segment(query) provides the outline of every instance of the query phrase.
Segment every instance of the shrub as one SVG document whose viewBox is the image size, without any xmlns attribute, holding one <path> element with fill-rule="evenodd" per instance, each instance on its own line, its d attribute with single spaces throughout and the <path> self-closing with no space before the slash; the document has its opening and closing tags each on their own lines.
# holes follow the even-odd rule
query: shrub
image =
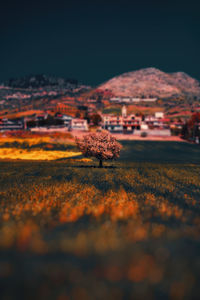
<svg viewBox="0 0 200 300">
<path fill-rule="evenodd" d="M 147 137 L 148 133 L 147 135 L 147 132 L 142 132 L 141 135 L 141 137 Z"/>
</svg>

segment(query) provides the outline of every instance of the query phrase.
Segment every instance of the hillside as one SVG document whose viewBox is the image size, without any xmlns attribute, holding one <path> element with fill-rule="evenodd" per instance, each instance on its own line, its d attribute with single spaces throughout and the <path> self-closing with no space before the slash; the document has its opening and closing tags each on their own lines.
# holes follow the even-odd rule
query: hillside
<svg viewBox="0 0 200 300">
<path fill-rule="evenodd" d="M 38 110 L 47 110 L 51 109 L 68 97 L 72 99 L 70 104 L 74 104 L 74 99 L 78 97 L 83 93 L 90 90 L 91 87 L 84 85 L 80 83 L 75 79 L 66 79 L 58 77 L 59 78 L 43 74 L 39 75 L 31 75 L 19 78 L 14 79 L 10 79 L 0 84 L 0 109 L 1 115 L 10 114 L 27 111 Z"/>
<path fill-rule="evenodd" d="M 194 79 L 185 73 L 181 72 L 171 73 L 166 73 L 159 70 L 155 68 L 147 68 L 136 71 L 125 73 L 121 75 L 115 77 L 100 85 L 99 88 L 103 90 L 109 90 L 116 96 L 139 97 L 157 97 L 162 98 L 184 96 L 188 95 L 193 96 L 200 98 L 200 83 L 198 80 Z"/>
</svg>

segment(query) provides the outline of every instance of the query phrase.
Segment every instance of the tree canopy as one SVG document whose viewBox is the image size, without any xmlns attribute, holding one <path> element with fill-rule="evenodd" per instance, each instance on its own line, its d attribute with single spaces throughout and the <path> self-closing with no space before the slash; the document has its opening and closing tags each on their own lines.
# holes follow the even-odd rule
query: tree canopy
<svg viewBox="0 0 200 300">
<path fill-rule="evenodd" d="M 95 133 L 90 133 L 84 136 L 83 137 L 82 139 L 76 138 L 76 142 L 78 147 L 85 157 L 94 157 L 98 159 L 99 161 L 99 167 L 102 167 L 104 159 L 105 160 L 114 160 L 118 158 L 120 154 L 120 151 L 122 147 L 117 141 L 116 138 L 106 131 L 101 131 L 103 132 Z"/>
</svg>

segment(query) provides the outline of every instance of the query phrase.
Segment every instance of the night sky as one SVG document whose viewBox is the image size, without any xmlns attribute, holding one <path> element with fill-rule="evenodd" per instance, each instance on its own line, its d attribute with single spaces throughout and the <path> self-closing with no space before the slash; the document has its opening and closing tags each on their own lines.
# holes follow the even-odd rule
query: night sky
<svg viewBox="0 0 200 300">
<path fill-rule="evenodd" d="M 122 73 L 148 67 L 155 67 L 167 72 L 183 71 L 200 80 L 200 5 L 200 1 L 172 1 L 168 0 L 164 1 L 125 1 L 106 1 L 102 0 L 84 1 L 59 1 L 46 1 L 28 0 L 26 2 L 10 0 L 0 5 L 0 81 L 13 77 L 20 77 L 25 75 L 43 73 L 68 78 L 75 78 L 86 84 L 96 85 Z"/>
</svg>

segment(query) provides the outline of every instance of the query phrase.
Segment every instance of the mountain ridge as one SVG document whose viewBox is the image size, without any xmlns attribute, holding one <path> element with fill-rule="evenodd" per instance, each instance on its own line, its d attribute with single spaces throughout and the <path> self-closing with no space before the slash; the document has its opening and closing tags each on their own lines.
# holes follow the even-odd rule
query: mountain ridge
<svg viewBox="0 0 200 300">
<path fill-rule="evenodd" d="M 187 73 L 179 71 L 180 72 L 167 73 L 152 67 L 129 72 L 126 72 L 110 79 L 97 87 L 104 90 L 109 90 L 116 96 L 141 97 L 141 96 L 148 97 L 172 97 L 187 95 L 192 95 L 200 98 L 200 82 L 187 74 Z"/>
<path fill-rule="evenodd" d="M 65 86 L 72 87 L 76 87 L 79 85 L 78 80 L 70 78 L 66 79 L 59 77 L 52 76 L 44 74 L 32 74 L 30 75 L 25 76 L 18 78 L 11 78 L 8 80 L 4 82 L 4 85 L 9 87 L 16 88 L 37 88 L 51 86 L 61 86 L 59 87 Z"/>
</svg>

